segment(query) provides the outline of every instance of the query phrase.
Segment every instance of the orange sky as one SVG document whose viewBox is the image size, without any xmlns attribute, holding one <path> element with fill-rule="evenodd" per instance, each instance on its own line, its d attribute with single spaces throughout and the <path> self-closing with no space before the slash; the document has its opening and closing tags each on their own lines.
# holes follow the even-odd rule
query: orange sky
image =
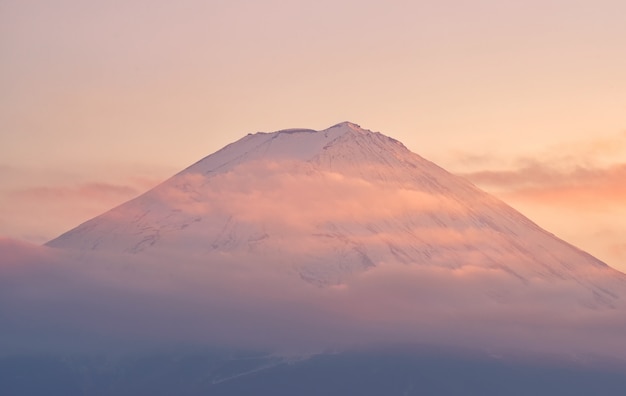
<svg viewBox="0 0 626 396">
<path fill-rule="evenodd" d="M 41 243 L 148 188 L 164 178 L 250 132 L 299 127 L 323 129 L 346 119 L 395 137 L 416 152 L 494 192 L 547 229 L 594 254 L 626 272 L 626 167 L 626 77 L 626 23 L 626 3 L 620 0 L 576 1 L 567 0 L 519 1 L 412 1 L 322 0 L 315 2 L 276 0 L 150 1 L 4 0 L 0 6 L 0 234 Z"/>
</svg>

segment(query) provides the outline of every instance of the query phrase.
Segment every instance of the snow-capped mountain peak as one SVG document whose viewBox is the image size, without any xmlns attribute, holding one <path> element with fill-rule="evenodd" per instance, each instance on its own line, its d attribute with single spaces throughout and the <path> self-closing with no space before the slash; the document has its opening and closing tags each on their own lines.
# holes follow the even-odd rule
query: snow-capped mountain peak
<svg viewBox="0 0 626 396">
<path fill-rule="evenodd" d="M 456 270 L 467 268 L 497 269 L 506 273 L 523 284 L 537 278 L 549 281 L 563 279 L 573 280 L 593 291 L 590 304 L 611 306 L 617 297 L 606 285 L 599 287 L 595 283 L 598 276 L 623 285 L 623 276 L 596 259 L 550 234 L 504 203 L 412 152 L 396 140 L 349 122 L 344 122 L 324 130 L 288 129 L 275 132 L 250 134 L 199 161 L 143 195 L 82 224 L 48 243 L 58 248 L 138 254 L 180 251 L 199 257 L 225 254 L 245 261 L 264 256 L 264 261 L 297 274 L 305 280 L 321 285 L 342 283 L 351 276 L 385 264 L 431 266 Z"/>
</svg>

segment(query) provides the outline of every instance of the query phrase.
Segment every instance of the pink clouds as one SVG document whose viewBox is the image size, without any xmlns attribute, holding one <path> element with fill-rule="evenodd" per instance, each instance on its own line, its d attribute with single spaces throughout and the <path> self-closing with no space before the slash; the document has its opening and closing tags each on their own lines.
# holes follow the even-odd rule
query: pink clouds
<svg viewBox="0 0 626 396">
<path fill-rule="evenodd" d="M 0 193 L 0 235 L 10 235 L 34 242 L 43 243 L 71 227 L 112 208 L 117 205 L 135 197 L 145 189 L 155 185 L 156 181 L 150 178 L 140 177 L 138 178 L 128 178 L 122 183 L 96 182 L 83 182 L 67 183 L 58 181 L 51 181 L 45 185 L 5 187 Z M 10 170 L 9 174 L 15 176 L 15 170 Z"/>
<path fill-rule="evenodd" d="M 221 190 L 212 197 L 214 202 L 227 202 L 230 209 L 239 214 L 246 220 L 255 221 L 275 220 L 289 222 L 290 225 L 314 223 L 318 218 L 330 218 L 343 221 L 367 218 L 373 221 L 382 218 L 390 218 L 412 212 L 420 213 L 426 211 L 432 211 L 439 207 L 455 204 L 448 199 L 413 190 L 399 189 L 390 190 L 377 185 L 368 183 L 358 178 L 349 178 L 331 173 L 319 173 L 306 178 L 294 178 L 286 173 L 275 173 L 268 179 L 254 181 L 248 185 L 253 191 L 232 190 L 230 194 Z M 238 184 L 239 180 L 231 180 L 227 174 L 224 179 L 217 178 L 212 185 L 227 185 Z"/>
<path fill-rule="evenodd" d="M 587 207 L 610 204 L 622 206 L 626 201 L 626 164 L 616 164 L 606 168 L 591 168 L 579 166 L 571 170 L 560 170 L 538 163 L 517 170 L 494 171 L 480 171 L 464 175 L 474 182 L 485 187 L 494 187 L 504 192 L 505 195 L 526 200 L 533 200 L 539 203 L 549 204 L 557 202 L 561 205 L 569 205 L 577 207 Z"/>
<path fill-rule="evenodd" d="M 623 182 L 626 178 L 626 166 L 623 155 L 626 151 L 626 131 L 619 134 L 565 143 L 551 148 L 536 157 L 521 157 L 514 160 L 510 166 L 499 169 L 483 169 L 463 174 L 474 182 L 489 189 L 493 188 L 512 196 L 519 196 L 523 199 L 532 199 L 549 204 L 551 200 L 562 204 L 577 206 L 597 202 L 616 204 L 625 202 L 626 190 Z"/>
<path fill-rule="evenodd" d="M 2 257 L 0 261 L 0 266 L 19 266 L 25 263 L 30 263 L 36 261 L 44 261 L 53 256 L 52 251 L 29 243 L 13 239 L 2 237 L 0 237 L 0 250 Z"/>
<path fill-rule="evenodd" d="M 461 174 L 484 189 L 495 194 L 517 208 L 547 229 L 585 249 L 622 271 L 626 271 L 626 259 L 615 246 L 622 245 L 626 229 L 626 224 L 623 220 L 626 212 L 626 130 L 618 134 L 566 141 L 530 156 L 506 157 L 493 153 L 481 156 L 457 154 L 458 169 L 463 169 Z"/>
<path fill-rule="evenodd" d="M 443 210 L 456 212 L 462 217 L 464 210 L 459 203 L 445 196 L 423 192 L 409 187 L 395 186 L 391 188 L 387 185 L 369 182 L 359 177 L 351 177 L 328 171 L 315 171 L 295 162 L 255 161 L 237 166 L 237 172 L 229 172 L 209 177 L 198 174 L 186 174 L 174 185 L 167 183 L 156 191 L 161 200 L 181 211 L 192 214 L 231 213 L 241 221 L 295 229 L 314 230 L 319 219 L 329 219 L 340 222 L 359 221 L 359 222 L 374 221 Z M 295 166 L 302 168 L 298 172 L 292 173 Z M 188 185 L 193 191 L 192 195 L 188 190 Z"/>
<path fill-rule="evenodd" d="M 97 201 L 104 202 L 108 204 L 113 200 L 126 199 L 140 193 L 136 188 L 126 185 L 117 185 L 105 183 L 86 183 L 73 186 L 35 187 L 13 191 L 10 195 L 18 199 L 38 199 L 73 200 L 77 201 L 82 200 Z"/>
</svg>

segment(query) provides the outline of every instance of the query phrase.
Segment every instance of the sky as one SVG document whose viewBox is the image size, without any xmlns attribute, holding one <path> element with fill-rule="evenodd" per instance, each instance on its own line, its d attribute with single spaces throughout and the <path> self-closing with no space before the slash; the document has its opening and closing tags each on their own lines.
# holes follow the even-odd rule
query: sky
<svg viewBox="0 0 626 396">
<path fill-rule="evenodd" d="M 409 149 L 470 180 L 514 206 L 543 227 L 626 272 L 626 94 L 626 23 L 626 3 L 620 0 L 440 1 L 244 1 L 82 1 L 2 0 L 0 8 L 0 235 L 39 244 L 137 195 L 203 157 L 251 132 L 300 127 L 323 129 L 347 120 L 401 140 Z"/>
</svg>

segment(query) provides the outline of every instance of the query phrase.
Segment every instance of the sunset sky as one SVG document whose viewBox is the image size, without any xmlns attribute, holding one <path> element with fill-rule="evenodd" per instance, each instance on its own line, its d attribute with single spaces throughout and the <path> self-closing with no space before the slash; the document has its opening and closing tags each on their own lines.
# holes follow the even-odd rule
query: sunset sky
<svg viewBox="0 0 626 396">
<path fill-rule="evenodd" d="M 318 0 L 312 1 L 176 0 L 79 1 L 3 0 L 0 7 L 0 236 L 42 243 L 88 219 L 135 196 L 196 161 L 251 132 L 298 127 L 324 129 L 345 119 L 398 139 L 415 152 L 491 191 L 546 229 L 626 272 L 626 2 L 621 0 L 419 1 Z"/>
</svg>

